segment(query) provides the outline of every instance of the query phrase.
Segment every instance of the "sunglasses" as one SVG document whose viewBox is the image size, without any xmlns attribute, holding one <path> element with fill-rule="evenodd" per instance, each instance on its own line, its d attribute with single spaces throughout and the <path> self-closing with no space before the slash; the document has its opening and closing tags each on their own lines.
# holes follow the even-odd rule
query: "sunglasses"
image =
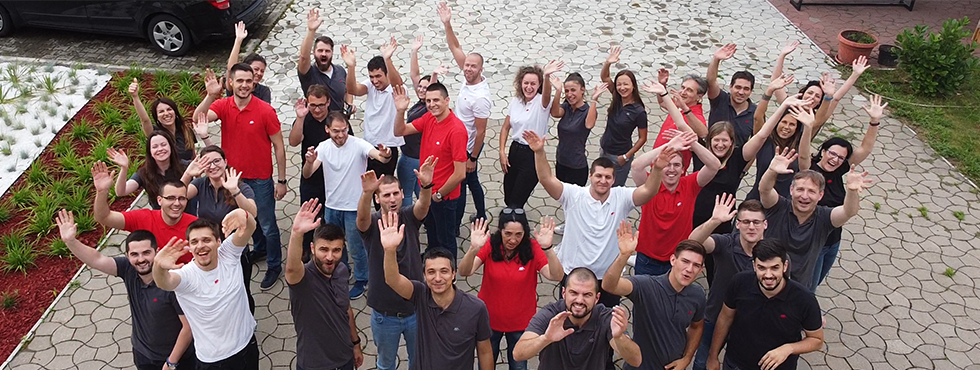
<svg viewBox="0 0 980 370">
<path fill-rule="evenodd" d="M 524 215 L 525 213 L 524 209 L 520 208 L 506 208 L 502 210 L 502 214 L 507 215 L 513 214 L 520 215 Z"/>
</svg>

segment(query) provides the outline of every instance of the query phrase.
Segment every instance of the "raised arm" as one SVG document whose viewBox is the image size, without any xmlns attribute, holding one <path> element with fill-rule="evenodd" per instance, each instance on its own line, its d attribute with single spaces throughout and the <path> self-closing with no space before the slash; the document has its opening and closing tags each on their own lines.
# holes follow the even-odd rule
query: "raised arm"
<svg viewBox="0 0 980 370">
<path fill-rule="evenodd" d="M 108 275 L 117 276 L 117 267 L 114 259 L 103 255 L 97 250 L 82 243 L 76 239 L 77 233 L 77 228 L 72 212 L 62 209 L 58 214 L 55 221 L 59 229 L 61 239 L 67 246 L 73 255 L 77 257 L 79 260 L 93 268 Z"/>
<path fill-rule="evenodd" d="M 637 235 L 632 228 L 630 221 L 624 219 L 617 230 L 617 234 L 619 249 L 619 253 L 614 261 L 602 278 L 602 290 L 614 295 L 623 296 L 629 296 L 633 291 L 633 282 L 627 279 L 622 279 L 623 270 L 630 256 L 635 252 L 637 243 Z"/>
<path fill-rule="evenodd" d="M 419 169 L 413 170 L 419 182 L 420 186 L 424 185 L 427 187 L 420 190 L 418 199 L 413 206 L 413 215 L 418 220 L 424 220 L 427 215 L 431 204 L 432 194 L 432 186 L 434 169 L 438 161 L 435 156 L 429 155 L 420 165 Z"/>
<path fill-rule="evenodd" d="M 598 114 L 598 100 L 601 95 L 605 92 L 609 90 L 607 83 L 603 82 L 594 88 L 593 92 L 590 106 L 587 115 L 585 124 L 586 128 L 590 130 L 594 128 L 597 120 Z"/>
<path fill-rule="evenodd" d="M 730 222 L 735 216 L 737 212 L 734 208 L 735 202 L 735 198 L 733 194 L 722 193 L 716 196 L 714 209 L 711 218 L 695 228 L 688 238 L 702 243 L 707 254 L 713 253 L 715 246 L 714 239 L 710 237 L 712 233 L 717 227 L 726 222 Z"/>
<path fill-rule="evenodd" d="M 161 289 L 169 291 L 175 290 L 181 281 L 181 276 L 173 273 L 170 270 L 178 269 L 184 265 L 183 263 L 177 263 L 178 258 L 188 251 L 188 242 L 173 237 L 165 246 L 159 250 L 154 258 L 154 265 L 152 271 L 153 279 L 156 285 Z"/>
<path fill-rule="evenodd" d="M 552 117 L 560 119 L 564 116 L 565 112 L 561 105 L 561 101 L 563 93 L 563 85 L 559 77 L 552 75 L 550 77 L 550 86 L 556 90 L 552 99 L 551 108 L 549 112 Z"/>
<path fill-rule="evenodd" d="M 535 168 L 538 180 L 552 198 L 557 200 L 561 197 L 563 190 L 563 183 L 554 176 L 551 170 L 551 165 L 548 160 L 547 155 L 544 150 L 545 141 L 531 130 L 525 130 L 523 136 L 534 153 L 535 163 Z"/>
<path fill-rule="evenodd" d="M 758 133 L 762 128 L 766 120 L 766 115 L 769 104 L 774 95 L 774 94 L 782 96 L 776 99 L 778 103 L 786 100 L 785 86 L 786 86 L 794 81 L 794 76 L 790 75 L 783 75 L 775 78 L 768 85 L 761 99 L 757 104 L 756 110 L 753 117 L 753 134 Z"/>
<path fill-rule="evenodd" d="M 257 224 L 254 216 L 239 208 L 234 210 L 226 215 L 223 219 L 221 224 L 222 230 L 226 238 L 232 238 L 232 243 L 235 247 L 242 248 L 246 247 Z"/>
<path fill-rule="evenodd" d="M 410 54 L 410 78 L 414 88 L 418 88 L 421 77 L 420 67 L 419 62 L 419 51 L 423 44 L 423 35 L 417 35 L 413 40 L 411 47 Z"/>
<path fill-rule="evenodd" d="M 367 232 L 371 226 L 371 222 L 373 209 L 373 198 L 380 184 L 380 179 L 373 170 L 369 170 L 361 175 L 361 179 L 362 193 L 359 199 L 357 207 L 356 225 L 358 230 L 362 232 Z"/>
<path fill-rule="evenodd" d="M 624 334 L 628 324 L 628 316 L 624 306 L 618 306 L 613 307 L 611 323 L 612 338 L 609 343 L 613 350 L 621 356 L 626 363 L 634 367 L 639 367 L 642 361 L 641 351 L 637 344 Z"/>
<path fill-rule="evenodd" d="M 799 122 L 798 129 L 802 130 L 800 141 L 798 146 L 799 154 L 798 162 L 800 170 L 806 170 L 811 168 L 811 145 L 813 134 L 814 114 L 812 110 L 794 106 L 790 108 L 792 116 Z"/>
<path fill-rule="evenodd" d="M 876 94 L 871 97 L 870 105 L 864 105 L 863 109 L 868 113 L 870 120 L 869 126 L 862 140 L 860 147 L 854 149 L 849 161 L 852 167 L 860 164 L 871 154 L 878 135 L 880 121 L 883 115 L 883 109 L 888 106 L 887 102 L 882 104 L 881 97 Z"/>
<path fill-rule="evenodd" d="M 305 268 L 302 260 L 303 250 L 311 246 L 304 245 L 304 235 L 309 232 L 315 230 L 320 224 L 321 220 L 319 217 L 322 206 L 318 204 L 319 200 L 314 197 L 301 205 L 300 209 L 295 216 L 292 227 L 287 251 L 285 273 L 285 277 L 288 284 L 293 285 L 297 284 L 302 281 L 305 274 Z"/>
<path fill-rule="evenodd" d="M 257 206 L 255 201 L 246 197 L 241 191 L 239 186 L 242 173 L 233 168 L 229 167 L 225 169 L 225 179 L 222 185 L 230 194 L 232 194 L 237 206 L 250 214 L 255 215 L 257 214 Z"/>
<path fill-rule="evenodd" d="M 397 211 L 382 215 L 378 222 L 381 242 L 384 250 L 384 263 L 383 261 L 385 281 L 395 292 L 405 299 L 411 299 L 414 292 L 414 286 L 410 280 L 398 272 L 397 249 L 403 239 L 405 225 L 399 225 Z"/>
<path fill-rule="evenodd" d="M 466 253 L 460 261 L 458 268 L 458 272 L 460 276 L 467 277 L 472 275 L 482 266 L 483 262 L 477 255 L 482 248 L 487 245 L 489 238 L 487 219 L 476 219 L 471 225 L 470 245 Z"/>
<path fill-rule="evenodd" d="M 121 229 L 125 229 L 125 218 L 123 214 L 116 211 L 112 211 L 109 207 L 108 198 L 109 188 L 112 186 L 114 173 L 109 172 L 105 163 L 98 161 L 93 164 L 92 172 L 93 182 L 95 186 L 96 192 L 93 205 L 93 214 L 96 221 L 101 224 L 109 228 Z"/>
<path fill-rule="evenodd" d="M 863 73 L 869 68 L 868 62 L 866 57 L 860 56 L 852 62 L 852 73 L 839 89 L 836 88 L 836 83 L 831 79 L 830 87 L 834 90 L 829 91 L 824 88 L 825 96 L 825 100 L 818 111 L 816 123 L 814 126 L 814 132 L 819 132 L 820 128 L 826 123 L 833 114 L 838 104 Z M 831 101 L 826 101 L 828 95 L 833 97 Z M 820 86 L 824 87 L 823 82 Z"/>
<path fill-rule="evenodd" d="M 450 9 L 445 2 L 440 2 L 437 7 L 437 12 L 444 27 L 446 35 L 447 44 L 451 52 L 456 63 L 461 70 L 464 68 L 466 55 L 462 48 L 458 39 L 453 30 L 451 19 L 452 14 Z"/>
<path fill-rule="evenodd" d="M 778 124 L 783 114 L 789 106 L 803 104 L 803 101 L 798 99 L 802 95 L 798 94 L 795 96 L 790 96 L 781 104 L 773 115 L 768 118 L 762 128 L 751 137 L 743 146 L 742 152 L 743 158 L 746 162 L 752 162 L 756 157 L 758 153 L 772 132 Z"/>
<path fill-rule="evenodd" d="M 616 93 L 615 88 L 615 81 L 612 79 L 610 71 L 612 64 L 619 62 L 622 49 L 622 46 L 611 45 L 610 48 L 609 54 L 604 62 L 603 66 L 600 73 L 600 80 L 606 84 L 609 91 L 614 94 Z"/>
<path fill-rule="evenodd" d="M 700 187 L 707 186 L 713 179 L 721 168 L 721 163 L 719 158 L 707 148 L 699 143 L 697 142 L 691 144 L 691 151 L 701 160 L 704 165 L 698 172 L 696 179 Z"/>
<path fill-rule="evenodd" d="M 134 107 L 138 117 L 139 117 L 144 136 L 148 136 L 153 132 L 153 127 L 151 119 L 147 112 L 145 107 L 142 102 L 139 93 L 139 82 L 135 77 L 129 87 L 129 92 L 132 98 Z"/>
<path fill-rule="evenodd" d="M 780 53 L 776 60 L 773 70 L 771 74 L 771 79 L 774 79 L 778 78 L 784 74 L 783 69 L 784 71 L 785 58 L 790 54 L 795 51 L 800 44 L 799 40 L 793 40 L 781 49 Z M 787 95 L 785 91 L 781 89 L 777 89 L 771 93 L 766 93 L 777 98 L 777 102 L 783 101 Z"/>
<path fill-rule="evenodd" d="M 790 174 L 794 172 L 789 167 L 790 163 L 797 159 L 798 155 L 794 149 L 790 148 L 776 148 L 777 151 L 768 168 L 759 181 L 758 187 L 760 195 L 760 200 L 764 208 L 768 209 L 776 205 L 779 199 L 779 195 L 775 189 L 776 180 L 779 174 Z"/>
<path fill-rule="evenodd" d="M 736 44 L 730 43 L 724 46 L 715 52 L 709 65 L 706 78 L 708 83 L 708 88 L 707 95 L 709 99 L 714 99 L 720 94 L 721 88 L 718 82 L 718 73 L 721 61 L 731 58 L 737 50 Z"/>
<path fill-rule="evenodd" d="M 564 323 L 571 314 L 569 311 L 563 311 L 551 318 L 544 334 L 539 334 L 529 330 L 525 331 L 513 349 L 513 358 L 517 361 L 524 361 L 539 354 L 544 348 L 553 343 L 558 342 L 574 332 L 574 329 L 564 329 Z"/>
<path fill-rule="evenodd" d="M 217 115 L 214 111 L 210 110 L 210 106 L 219 98 L 224 90 L 218 81 L 213 70 L 208 69 L 205 74 L 205 79 L 206 95 L 199 105 L 195 108 L 194 117 L 198 117 L 203 114 L 206 114 L 207 121 L 213 121 L 218 119 Z"/>
<path fill-rule="evenodd" d="M 552 103 L 551 99 L 552 89 L 552 82 L 551 78 L 553 74 L 561 70 L 565 66 L 564 62 L 557 60 L 551 60 L 543 69 L 544 78 L 542 84 L 542 97 L 541 101 L 542 107 L 547 109 Z"/>
<path fill-rule="evenodd" d="M 321 166 L 321 162 L 318 158 L 318 155 L 314 147 L 309 147 L 305 154 L 306 161 L 302 169 L 302 174 L 303 178 L 310 178 L 315 171 Z"/>
<path fill-rule="evenodd" d="M 319 16 L 319 10 L 314 8 L 309 10 L 307 17 L 307 32 L 300 47 L 297 67 L 299 74 L 304 75 L 308 73 L 311 67 L 311 51 L 313 47 L 318 27 L 323 23 Z"/>
<path fill-rule="evenodd" d="M 679 152 L 685 150 L 690 150 L 691 146 L 697 141 L 697 136 L 692 132 L 686 132 L 674 136 L 668 143 L 638 156 L 634 160 L 631 165 L 631 174 L 634 180 L 634 183 L 638 186 L 645 184 L 649 175 L 647 171 L 650 166 L 659 158 L 666 147 L 671 146 L 674 152 Z"/>
<path fill-rule="evenodd" d="M 420 132 L 413 125 L 405 122 L 405 116 L 410 103 L 410 99 L 407 95 L 405 90 L 404 85 L 393 85 L 393 98 L 395 102 L 396 110 L 395 121 L 393 130 L 395 135 L 400 137 L 415 134 Z"/>
<path fill-rule="evenodd" d="M 139 184 L 134 180 L 129 179 L 127 175 L 130 163 L 127 155 L 124 150 L 117 150 L 113 147 L 107 148 L 107 154 L 110 160 L 114 162 L 119 168 L 119 172 L 115 184 L 115 194 L 118 196 L 126 196 L 134 192 L 139 189 Z M 149 160 L 153 160 L 151 157 Z"/>
<path fill-rule="evenodd" d="M 383 59 L 385 60 L 386 66 L 388 71 L 387 73 L 390 85 L 403 85 L 404 83 L 403 79 L 398 71 L 397 67 L 393 64 L 392 59 L 393 54 L 397 51 L 399 45 L 394 37 L 392 36 L 389 42 L 383 45 L 381 49 Z"/>
<path fill-rule="evenodd" d="M 231 67 L 239 62 L 239 57 L 241 50 L 241 46 L 244 40 L 247 36 L 248 32 L 245 25 L 243 21 L 239 21 L 235 26 L 235 37 L 232 49 L 227 60 L 226 65 L 226 71 L 230 71 Z"/>
<path fill-rule="evenodd" d="M 661 105 L 667 112 L 677 127 L 679 131 L 683 132 L 694 131 L 687 123 L 681 111 L 672 97 L 668 97 L 670 94 L 664 86 L 658 82 L 648 81 L 639 87 L 643 91 L 655 95 L 661 101 Z"/>
<path fill-rule="evenodd" d="M 663 170 L 668 164 L 670 157 L 677 153 L 676 149 L 668 144 L 661 146 L 662 149 L 653 163 L 653 168 L 651 172 L 646 178 L 644 182 L 633 191 L 632 199 L 635 206 L 642 206 L 651 200 L 658 192 L 661 185 Z M 686 133 L 682 135 L 688 135 L 691 137 L 697 136 L 692 133 Z M 645 169 L 642 171 L 645 173 Z"/>
<path fill-rule="evenodd" d="M 843 205 L 833 208 L 831 215 L 831 221 L 834 227 L 842 227 L 848 220 L 859 212 L 860 208 L 860 192 L 870 186 L 872 182 L 868 177 L 868 171 L 860 172 L 853 169 L 846 175 L 846 193 Z"/>
<path fill-rule="evenodd" d="M 553 241 L 554 231 L 556 224 L 553 218 L 549 217 L 543 217 L 540 222 L 537 230 L 534 235 L 535 239 L 544 252 L 549 263 L 538 271 L 547 279 L 552 281 L 559 282 L 564 278 L 564 274 L 562 265 L 553 249 Z"/>
<path fill-rule="evenodd" d="M 341 56 L 347 67 L 347 71 L 346 90 L 349 95 L 358 96 L 366 95 L 368 91 L 366 86 L 357 82 L 356 71 L 356 59 L 355 50 L 349 44 L 341 45 Z"/>
<path fill-rule="evenodd" d="M 288 142 L 290 146 L 295 147 L 301 145 L 304 138 L 303 130 L 306 116 L 309 112 L 306 99 L 302 98 L 299 98 L 294 106 L 296 117 L 289 134 Z"/>
</svg>

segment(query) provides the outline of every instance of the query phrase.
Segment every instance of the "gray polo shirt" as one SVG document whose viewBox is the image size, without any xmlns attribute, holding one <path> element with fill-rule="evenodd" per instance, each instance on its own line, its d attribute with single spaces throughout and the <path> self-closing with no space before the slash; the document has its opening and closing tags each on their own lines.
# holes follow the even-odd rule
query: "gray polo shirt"
<svg viewBox="0 0 980 370">
<path fill-rule="evenodd" d="M 417 312 L 417 325 L 418 329 L 417 340 L 418 345 L 416 358 L 410 370 L 472 370 L 474 366 L 474 355 L 477 342 L 490 339 L 491 333 L 488 313 L 485 303 L 476 297 L 452 287 L 456 290 L 454 301 L 444 310 L 436 304 L 427 285 L 418 281 L 413 281 L 414 290 L 411 300 Z"/>
<path fill-rule="evenodd" d="M 609 343 L 612 338 L 612 333 L 610 324 L 612 317 L 612 309 L 608 308 L 601 304 L 596 304 L 588 321 L 581 327 L 574 326 L 569 319 L 565 320 L 564 329 L 574 328 L 574 332 L 558 342 L 550 344 L 540 351 L 539 358 L 539 369 L 586 370 L 604 369 L 612 353 L 612 349 Z M 564 300 L 559 300 L 541 308 L 532 318 L 526 330 L 543 336 L 546 331 L 551 319 L 559 313 L 567 310 Z"/>
<path fill-rule="evenodd" d="M 723 305 L 726 291 L 732 277 L 739 272 L 753 270 L 752 256 L 745 253 L 740 242 L 740 232 L 736 230 L 728 234 L 715 234 L 711 236 L 715 244 L 715 248 L 711 254 L 714 260 L 714 278 L 707 296 L 707 306 L 705 317 L 709 322 L 716 322 Z"/>
<path fill-rule="evenodd" d="M 753 134 L 754 115 L 756 110 L 756 105 L 750 100 L 748 100 L 749 105 L 747 109 L 741 113 L 737 112 L 731 104 L 730 93 L 726 91 L 722 90 L 715 99 L 709 99 L 710 107 L 708 122 L 709 127 L 715 123 L 721 121 L 728 121 L 734 125 L 736 136 L 736 145 L 740 146 L 744 144 Z"/>
<path fill-rule="evenodd" d="M 348 312 L 350 302 L 347 283 L 350 273 L 345 264 L 338 264 L 330 278 L 323 275 L 312 260 L 304 265 L 305 274 L 298 284 L 288 284 L 291 313 L 297 335 L 296 342 L 297 366 L 306 369 L 335 369 L 347 364 L 353 357 L 353 345 L 350 339 L 350 326 Z"/>
<path fill-rule="evenodd" d="M 126 257 L 115 257 L 117 276 L 121 278 L 125 284 L 132 317 L 132 334 L 131 341 L 133 350 L 148 359 L 161 363 L 171 354 L 182 326 L 179 316 L 183 314 L 174 292 L 161 289 L 152 281 L 148 284 L 144 284 L 135 268 L 131 265 Z M 187 351 L 193 352 L 193 347 L 189 346 Z"/>
<path fill-rule="evenodd" d="M 216 189 L 207 177 L 201 177 L 193 179 L 191 183 L 197 188 L 198 192 L 195 198 L 198 204 L 195 215 L 199 218 L 207 219 L 220 224 L 227 214 L 239 208 L 234 199 L 228 199 L 232 194 L 225 192 L 221 192 L 220 189 Z M 247 199 L 254 199 L 254 193 L 250 186 L 241 181 L 238 188 Z"/>
<path fill-rule="evenodd" d="M 330 76 L 318 69 L 315 61 L 311 61 L 311 66 L 305 75 L 297 71 L 303 95 L 305 95 L 311 85 L 317 84 L 326 86 L 329 92 L 330 98 L 330 104 L 328 108 L 329 111 L 342 111 L 344 108 L 346 93 L 346 86 L 347 72 L 345 68 L 337 64 L 333 64 Z"/>
<path fill-rule="evenodd" d="M 412 302 L 404 299 L 385 283 L 383 262 L 384 258 L 384 251 L 380 241 L 380 233 L 377 223 L 380 218 L 380 212 L 374 212 L 371 217 L 371 227 L 365 232 L 360 232 L 368 257 L 369 274 L 367 296 L 367 303 L 369 307 L 385 315 L 410 314 L 415 312 Z M 413 205 L 402 207 L 399 211 L 399 223 L 405 226 L 404 237 L 397 250 L 397 256 L 399 272 L 410 280 L 423 281 L 423 267 L 420 254 L 419 231 L 422 221 L 415 218 Z"/>
<path fill-rule="evenodd" d="M 643 360 L 640 367 L 632 367 L 627 364 L 626 369 L 662 369 L 671 362 L 683 357 L 687 339 L 687 329 L 691 323 L 704 320 L 705 294 L 701 285 L 693 284 L 684 288 L 678 293 L 669 282 L 668 273 L 660 276 L 638 275 L 627 277 L 633 284 L 633 292 L 626 296 L 633 301 L 635 306 L 634 331 L 634 339 L 643 354 Z"/>
<path fill-rule="evenodd" d="M 585 149 L 587 140 L 592 130 L 586 127 L 586 120 L 590 106 L 587 102 L 577 109 L 573 108 L 567 100 L 561 104 L 561 108 L 564 109 L 564 114 L 557 124 L 558 130 L 558 146 L 556 152 L 556 163 L 574 169 L 587 168 L 589 165 Z"/>
<path fill-rule="evenodd" d="M 765 238 L 776 238 L 787 242 L 790 261 L 790 277 L 810 290 L 813 283 L 813 271 L 817 257 L 828 238 L 835 228 L 831 221 L 832 208 L 817 205 L 813 214 L 801 224 L 793 212 L 791 200 L 779 196 L 779 201 L 773 207 L 766 209 L 766 217 L 769 225 L 764 234 Z"/>
</svg>

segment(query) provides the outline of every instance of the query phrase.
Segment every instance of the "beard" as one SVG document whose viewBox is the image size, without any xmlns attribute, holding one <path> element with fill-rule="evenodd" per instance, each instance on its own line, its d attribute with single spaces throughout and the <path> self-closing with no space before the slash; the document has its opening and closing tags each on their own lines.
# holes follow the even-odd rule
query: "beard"
<svg viewBox="0 0 980 370">
<path fill-rule="evenodd" d="M 332 58 L 328 58 L 323 62 L 322 63 L 320 58 L 315 58 L 315 62 L 316 66 L 320 71 L 325 72 L 330 69 L 330 67 L 332 64 Z"/>
<path fill-rule="evenodd" d="M 581 319 L 589 316 L 591 313 L 593 309 L 588 307 L 584 305 L 580 305 L 584 308 L 584 312 L 580 314 L 576 313 L 573 309 L 573 306 L 577 306 L 576 304 L 568 303 L 567 302 L 566 310 L 571 313 L 571 316 L 577 319 Z"/>
<path fill-rule="evenodd" d="M 317 258 L 313 257 L 314 262 L 317 268 L 320 272 L 326 276 L 331 277 L 338 263 L 329 264 L 325 263 Z"/>
</svg>

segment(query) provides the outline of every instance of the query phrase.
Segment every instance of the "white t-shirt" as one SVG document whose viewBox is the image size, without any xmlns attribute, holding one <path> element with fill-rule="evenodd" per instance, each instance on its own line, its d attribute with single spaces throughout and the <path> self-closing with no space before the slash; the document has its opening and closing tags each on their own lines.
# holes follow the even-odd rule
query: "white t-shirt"
<svg viewBox="0 0 980 370">
<path fill-rule="evenodd" d="M 548 130 L 548 124 L 550 117 L 551 101 L 549 101 L 547 107 L 542 107 L 542 94 L 537 94 L 532 100 L 525 104 L 521 99 L 516 97 L 511 100 L 508 111 L 508 115 L 510 118 L 511 132 L 511 139 L 527 146 L 527 142 L 523 139 L 523 132 L 529 130 L 534 132 L 541 137 L 545 137 Z"/>
<path fill-rule="evenodd" d="M 477 130 L 474 122 L 477 117 L 482 119 L 489 118 L 492 107 L 492 103 L 489 86 L 486 78 L 481 75 L 481 82 L 474 85 L 464 84 L 460 90 L 456 102 L 454 113 L 463 123 L 468 133 L 467 152 L 472 152 L 475 144 Z"/>
<path fill-rule="evenodd" d="M 202 362 L 211 363 L 225 359 L 241 351 L 250 341 L 254 334 L 256 322 L 250 311 L 242 274 L 240 258 L 245 246 L 240 247 L 233 244 L 232 238 L 226 238 L 217 250 L 217 267 L 210 271 L 204 271 L 194 262 L 188 263 L 179 269 L 170 271 L 181 277 L 181 281 L 175 289 L 176 296 L 194 335 L 194 345 L 197 358 Z"/>
<path fill-rule="evenodd" d="M 369 156 L 373 146 L 363 139 L 353 136 L 348 136 L 347 140 L 343 146 L 338 147 L 331 138 L 320 143 L 316 149 L 317 153 L 317 159 L 321 161 L 323 170 L 325 194 L 324 206 L 338 211 L 356 211 L 358 202 L 362 192 L 360 177 L 366 170 Z"/>
<path fill-rule="evenodd" d="M 559 201 L 563 207 L 565 218 L 565 224 L 563 240 L 557 254 L 566 274 L 576 267 L 586 267 L 593 271 L 600 279 L 611 265 L 619 253 L 618 242 L 616 233 L 620 222 L 628 217 L 630 212 L 636 207 L 632 198 L 634 187 L 612 187 L 608 199 L 603 203 L 592 197 L 588 187 L 581 187 L 573 184 L 563 183 L 563 191 Z"/>
<path fill-rule="evenodd" d="M 393 98 L 393 89 L 390 84 L 385 90 L 378 90 L 372 85 L 365 85 L 367 92 L 367 99 L 365 103 L 364 116 L 364 140 L 375 146 L 379 144 L 383 144 L 388 147 L 395 148 L 404 145 L 404 139 L 394 135 L 394 123 L 396 110 Z"/>
</svg>

